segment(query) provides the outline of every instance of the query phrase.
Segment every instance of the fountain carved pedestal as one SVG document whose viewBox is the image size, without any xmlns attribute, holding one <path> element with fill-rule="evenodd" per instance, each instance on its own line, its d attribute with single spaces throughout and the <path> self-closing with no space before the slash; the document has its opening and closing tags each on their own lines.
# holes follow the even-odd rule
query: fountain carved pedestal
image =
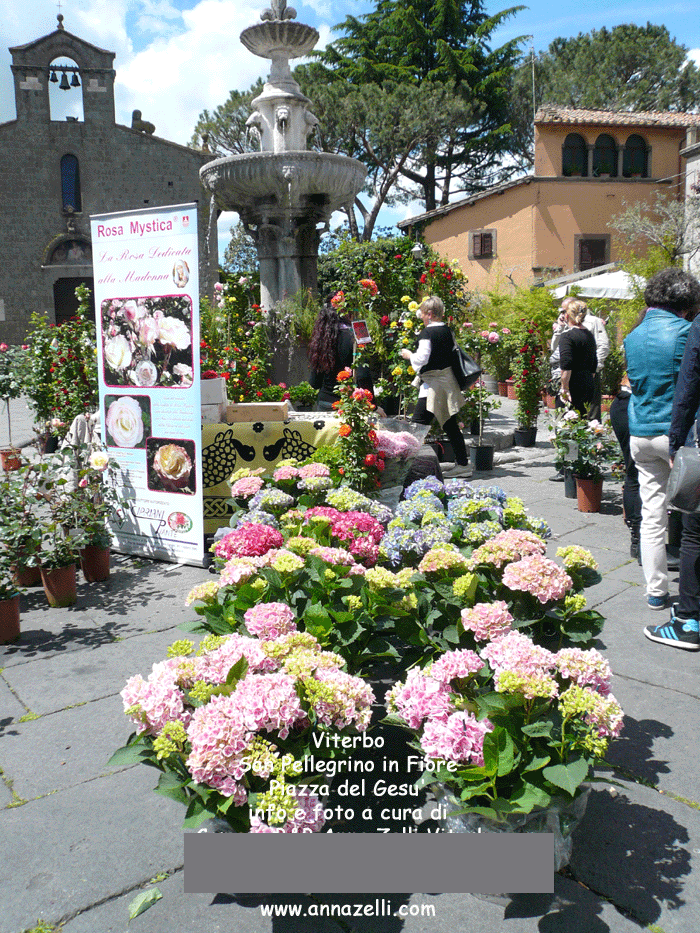
<svg viewBox="0 0 700 933">
<path fill-rule="evenodd" d="M 277 0 L 261 14 L 262 22 L 246 29 L 240 36 L 242 44 L 256 55 L 271 59 L 272 67 L 263 91 L 253 102 L 254 111 L 246 122 L 250 136 L 259 140 L 260 151 L 225 157 L 209 162 L 200 172 L 202 183 L 220 209 L 238 212 L 244 227 L 256 243 L 260 268 L 261 306 L 270 309 L 280 300 L 304 289 L 316 290 L 318 245 L 320 237 L 334 211 L 352 202 L 364 182 L 367 169 L 358 161 L 343 155 L 307 150 L 307 142 L 319 122 L 309 109 L 310 101 L 302 92 L 291 73 L 289 60 L 307 55 L 319 40 L 317 30 L 291 20 L 297 13 L 286 6 L 286 0 Z"/>
</svg>

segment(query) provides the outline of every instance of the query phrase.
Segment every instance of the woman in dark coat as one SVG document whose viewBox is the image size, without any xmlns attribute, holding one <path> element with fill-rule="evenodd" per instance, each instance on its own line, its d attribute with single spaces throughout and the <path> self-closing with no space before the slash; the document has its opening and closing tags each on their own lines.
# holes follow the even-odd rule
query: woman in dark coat
<svg viewBox="0 0 700 933">
<path fill-rule="evenodd" d="M 330 411 L 339 397 L 335 391 L 338 373 L 345 369 L 353 369 L 354 347 L 354 336 L 349 318 L 341 316 L 332 306 L 324 306 L 319 313 L 314 325 L 308 354 L 312 372 L 310 380 L 312 387 L 318 389 L 318 411 Z M 357 367 L 355 373 L 355 381 L 358 387 L 374 392 L 373 382 L 368 367 Z"/>
<path fill-rule="evenodd" d="M 568 402 L 584 417 L 593 398 L 595 385 L 594 381 L 597 365 L 595 337 L 582 325 L 588 310 L 584 302 L 577 300 L 567 302 L 565 311 L 567 323 L 570 329 L 562 334 L 559 341 L 559 347 L 561 374 L 561 385 L 560 396 L 563 402 Z"/>
</svg>

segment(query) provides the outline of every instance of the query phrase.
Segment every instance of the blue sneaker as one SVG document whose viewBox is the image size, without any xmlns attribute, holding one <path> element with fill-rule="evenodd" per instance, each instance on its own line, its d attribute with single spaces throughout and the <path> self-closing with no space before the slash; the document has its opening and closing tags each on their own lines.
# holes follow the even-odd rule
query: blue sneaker
<svg viewBox="0 0 700 933">
<path fill-rule="evenodd" d="M 663 625 L 645 627 L 644 634 L 649 640 L 681 649 L 695 651 L 700 650 L 700 622 L 696 619 L 679 619 L 675 614 L 675 604 L 671 611 L 671 617 L 669 622 Z"/>
<path fill-rule="evenodd" d="M 669 595 L 668 593 L 662 596 L 648 596 L 647 598 L 648 606 L 653 610 L 662 610 L 668 607 L 669 603 Z"/>
</svg>

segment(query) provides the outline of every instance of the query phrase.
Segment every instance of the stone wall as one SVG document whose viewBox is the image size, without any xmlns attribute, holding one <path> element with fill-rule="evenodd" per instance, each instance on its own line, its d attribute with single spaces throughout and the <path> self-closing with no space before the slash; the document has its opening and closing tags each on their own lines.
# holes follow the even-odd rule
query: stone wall
<svg viewBox="0 0 700 933">
<path fill-rule="evenodd" d="M 18 119 L 0 125 L 0 198 L 2 222 L 0 229 L 0 340 L 14 344 L 24 340 L 31 312 L 40 312 L 55 320 L 54 284 L 61 279 L 78 278 L 89 281 L 93 277 L 90 257 L 58 263 L 48 262 L 57 244 L 79 243 L 84 253 L 90 246 L 90 215 L 168 205 L 198 202 L 200 285 L 203 293 L 213 286 L 218 266 L 218 248 L 214 223 L 211 247 L 212 264 L 208 265 L 206 245 L 209 225 L 209 202 L 199 182 L 199 168 L 212 158 L 207 154 L 114 123 L 112 53 L 101 50 L 61 29 L 29 45 L 12 49 Z M 83 91 L 84 121 L 51 121 L 48 109 L 48 64 L 55 59 L 58 50 L 78 63 Z M 68 153 L 78 159 L 82 200 L 80 213 L 64 210 L 61 181 L 61 158 Z"/>
</svg>

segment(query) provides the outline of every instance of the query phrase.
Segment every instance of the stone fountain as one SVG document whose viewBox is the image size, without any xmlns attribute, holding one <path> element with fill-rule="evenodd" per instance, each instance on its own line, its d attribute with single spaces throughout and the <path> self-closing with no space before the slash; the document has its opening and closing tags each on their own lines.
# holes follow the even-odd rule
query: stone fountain
<svg viewBox="0 0 700 933">
<path fill-rule="evenodd" d="M 272 61 L 270 74 L 262 92 L 252 103 L 255 109 L 247 121 L 247 133 L 259 142 L 260 151 L 223 157 L 209 163 L 200 170 L 202 183 L 219 209 L 238 212 L 242 223 L 256 244 L 260 271 L 262 308 L 271 309 L 281 299 L 292 296 L 302 288 L 316 291 L 318 244 L 333 211 L 351 203 L 363 184 L 367 169 L 358 161 L 343 155 L 307 150 L 307 143 L 319 122 L 309 108 L 311 103 L 292 76 L 289 60 L 307 55 L 317 43 L 319 35 L 315 29 L 295 21 L 296 11 L 286 6 L 286 0 L 272 0 L 271 7 L 260 14 L 261 22 L 243 31 L 239 39 L 249 51 Z"/>
</svg>

